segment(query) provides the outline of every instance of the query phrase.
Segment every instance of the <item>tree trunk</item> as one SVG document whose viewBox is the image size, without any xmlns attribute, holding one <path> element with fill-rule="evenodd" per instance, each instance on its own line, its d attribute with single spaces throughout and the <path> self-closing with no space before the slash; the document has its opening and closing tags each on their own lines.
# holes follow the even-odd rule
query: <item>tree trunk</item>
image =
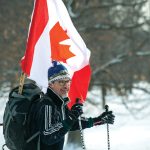
<svg viewBox="0 0 150 150">
<path fill-rule="evenodd" d="M 101 89 L 102 91 L 102 107 L 104 110 L 106 103 L 106 99 L 105 98 L 106 94 L 106 90 L 105 85 L 102 85 Z"/>
</svg>

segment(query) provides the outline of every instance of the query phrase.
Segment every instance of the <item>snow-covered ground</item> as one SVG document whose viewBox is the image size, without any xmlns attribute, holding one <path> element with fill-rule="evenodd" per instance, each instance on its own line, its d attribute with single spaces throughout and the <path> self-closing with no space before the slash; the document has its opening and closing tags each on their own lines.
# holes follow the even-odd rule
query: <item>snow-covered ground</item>
<svg viewBox="0 0 150 150">
<path fill-rule="evenodd" d="M 147 117 L 143 119 L 137 120 L 135 118 L 128 116 L 120 116 L 116 114 L 116 120 L 114 125 L 110 125 L 109 127 L 110 133 L 110 144 L 111 150 L 150 150 L 150 117 Z M 88 150 L 107 150 L 107 130 L 106 125 L 103 126 L 95 127 L 89 130 L 85 130 L 85 141 L 87 149 Z M 110 107 L 112 106 L 113 109 L 113 107 L 111 104 Z"/>
<path fill-rule="evenodd" d="M 107 95 L 106 99 L 110 109 L 113 110 L 116 117 L 114 125 L 109 125 L 110 137 L 110 150 L 150 150 L 150 95 L 146 95 L 144 92 L 144 94 L 138 90 L 135 90 L 132 95 L 128 95 L 128 102 L 127 106 L 123 105 L 122 106 L 121 97 L 111 93 Z M 86 148 L 88 150 L 107 150 L 107 130 L 106 125 L 102 125 L 104 126 L 99 126 L 84 130 L 84 137 Z M 87 116 L 95 116 L 102 112 L 103 111 L 99 105 L 96 109 L 94 106 L 89 106 L 85 103 L 86 108 Z M 0 99 L 0 123 L 2 122 L 2 118 L 6 100 L 6 97 L 2 99 Z M 94 94 L 89 93 L 88 96 L 93 98 L 93 100 L 98 101 L 100 101 L 96 99 L 100 99 L 100 95 L 97 90 L 93 91 Z M 5 143 L 4 142 L 2 131 L 2 127 L 0 127 L 0 146 Z M 82 150 L 82 148 L 74 148 L 73 145 L 68 147 L 66 146 L 64 150 Z M 141 109 L 139 108 L 143 107 L 146 109 Z M 139 102 L 138 99 L 143 99 Z M 136 108 L 137 106 L 138 110 L 134 108 Z"/>
<path fill-rule="evenodd" d="M 114 125 L 110 125 L 109 127 L 110 135 L 110 150 L 150 150 L 150 116 L 146 117 L 143 119 L 136 119 L 131 116 L 120 116 L 115 113 L 116 115 L 116 120 Z M 104 126 L 99 126 L 84 130 L 84 137 L 86 145 L 86 149 L 89 150 L 107 150 L 107 129 L 106 125 L 102 125 Z M 70 149 L 71 148 L 67 148 L 64 150 L 75 150 L 75 149 L 74 148 Z M 113 108 L 113 105 L 110 104 L 109 106 Z M 81 149 L 81 148 L 77 149 L 76 150 L 82 150 Z"/>
<path fill-rule="evenodd" d="M 106 99 L 110 109 L 114 112 L 115 116 L 116 116 L 114 125 L 109 125 L 110 137 L 110 150 L 150 150 L 150 95 L 143 92 L 137 88 L 137 89 L 133 91 L 133 93 L 128 95 L 128 97 L 126 96 L 122 98 L 117 95 L 112 91 L 107 95 Z M 87 150 L 108 150 L 107 143 L 107 129 L 106 125 L 102 125 L 104 126 L 99 126 L 84 130 L 84 138 Z M 87 106 L 88 116 L 94 115 L 93 116 L 97 115 L 104 110 L 101 109 L 101 105 L 96 108 L 90 106 Z M 98 102 L 101 96 L 100 90 L 94 89 L 96 90 L 92 92 L 93 94 L 89 93 L 88 96 L 89 97 Z M 138 87 L 142 87 L 148 89 L 150 86 L 144 83 L 139 84 L 134 86 Z M 80 148 L 76 149 L 72 147 L 68 147 L 64 150 L 83 150 Z M 122 101 L 127 100 L 128 98 L 128 102 L 124 106 Z M 99 108 L 100 112 L 98 110 Z"/>
</svg>

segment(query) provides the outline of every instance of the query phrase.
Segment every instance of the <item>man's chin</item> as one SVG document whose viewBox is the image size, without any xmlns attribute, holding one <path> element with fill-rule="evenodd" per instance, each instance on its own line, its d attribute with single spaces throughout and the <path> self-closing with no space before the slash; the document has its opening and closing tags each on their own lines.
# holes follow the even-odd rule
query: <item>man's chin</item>
<svg viewBox="0 0 150 150">
<path fill-rule="evenodd" d="M 68 94 L 62 94 L 62 96 L 61 94 L 62 98 L 68 97 Z"/>
</svg>

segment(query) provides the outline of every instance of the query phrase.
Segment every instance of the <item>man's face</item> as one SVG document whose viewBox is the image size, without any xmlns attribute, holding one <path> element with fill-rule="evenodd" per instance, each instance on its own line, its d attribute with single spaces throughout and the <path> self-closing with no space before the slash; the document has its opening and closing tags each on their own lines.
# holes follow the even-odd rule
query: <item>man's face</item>
<svg viewBox="0 0 150 150">
<path fill-rule="evenodd" d="M 67 97 L 68 95 L 68 93 L 70 89 L 71 80 L 69 79 L 63 79 L 61 80 L 57 80 L 52 83 L 49 84 L 49 87 L 57 94 L 62 97 Z"/>
</svg>

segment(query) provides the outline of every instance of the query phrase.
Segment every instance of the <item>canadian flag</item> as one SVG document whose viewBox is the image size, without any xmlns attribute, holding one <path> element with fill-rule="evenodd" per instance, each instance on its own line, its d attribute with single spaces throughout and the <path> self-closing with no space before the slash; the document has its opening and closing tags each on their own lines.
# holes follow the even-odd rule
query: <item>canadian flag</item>
<svg viewBox="0 0 150 150">
<path fill-rule="evenodd" d="M 74 26 L 72 22 L 65 6 L 62 0 L 35 0 L 34 7 L 31 19 L 28 36 L 25 54 L 21 61 L 21 66 L 22 70 L 28 77 L 36 82 L 39 87 L 41 87 L 45 93 L 48 86 L 48 69 L 52 64 L 52 60 L 60 61 L 67 67 L 72 77 L 72 81 L 69 94 L 71 101 L 69 105 L 70 107 L 76 102 L 76 98 L 80 98 L 83 102 L 86 98 L 86 97 L 90 80 L 90 76 L 91 72 L 89 63 L 90 53 L 84 42 Z"/>
</svg>

